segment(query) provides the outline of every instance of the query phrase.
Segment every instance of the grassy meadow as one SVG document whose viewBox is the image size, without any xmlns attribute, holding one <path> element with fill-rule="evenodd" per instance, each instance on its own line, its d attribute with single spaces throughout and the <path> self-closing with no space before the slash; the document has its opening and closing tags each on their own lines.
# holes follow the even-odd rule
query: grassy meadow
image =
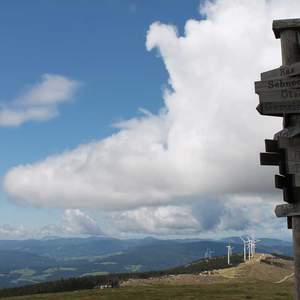
<svg viewBox="0 0 300 300">
<path fill-rule="evenodd" d="M 293 287 L 292 283 L 277 284 L 262 282 L 253 282 L 248 284 L 244 283 L 218 284 L 194 285 L 172 285 L 128 287 L 124 287 L 117 289 L 111 289 L 99 290 L 99 289 L 50 294 L 33 295 L 18 297 L 3 298 L 1 299 L 20 300 L 93 300 L 100 299 L 105 300 L 155 300 L 172 300 L 176 299 L 181 300 L 190 300 L 194 299 L 201 300 L 238 300 L 242 299 L 265 300 L 291 300 L 293 299 L 292 295 Z"/>
</svg>

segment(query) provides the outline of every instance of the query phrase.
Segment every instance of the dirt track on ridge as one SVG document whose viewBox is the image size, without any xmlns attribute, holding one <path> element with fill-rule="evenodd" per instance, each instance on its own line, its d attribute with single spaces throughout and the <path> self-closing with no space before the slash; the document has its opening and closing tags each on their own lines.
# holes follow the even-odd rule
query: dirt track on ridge
<svg viewBox="0 0 300 300">
<path fill-rule="evenodd" d="M 268 254 L 256 254 L 252 260 L 240 264 L 239 266 L 225 269 L 216 270 L 209 272 L 204 272 L 197 274 L 168 275 L 160 277 L 145 279 L 130 279 L 120 285 L 125 286 L 142 286 L 162 284 L 188 284 L 209 284 L 218 283 L 252 281 L 263 281 L 275 283 L 280 283 L 284 279 L 284 281 L 289 281 L 293 280 L 292 274 L 293 272 L 293 262 L 281 259 Z"/>
</svg>

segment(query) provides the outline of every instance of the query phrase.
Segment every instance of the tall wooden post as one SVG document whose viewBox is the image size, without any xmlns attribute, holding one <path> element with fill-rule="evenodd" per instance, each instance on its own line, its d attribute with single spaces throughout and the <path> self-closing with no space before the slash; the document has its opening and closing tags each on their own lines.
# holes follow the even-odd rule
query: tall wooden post
<svg viewBox="0 0 300 300">
<path fill-rule="evenodd" d="M 299 29 L 300 30 L 299 24 L 294 23 L 292 26 L 297 26 L 291 28 L 291 22 L 288 20 L 284 20 L 280 21 L 274 21 L 273 28 L 276 38 L 280 38 L 281 42 L 282 62 L 282 66 L 292 65 L 292 64 L 300 61 Z M 295 299 L 300 300 L 300 216 L 299 215 L 295 216 L 292 216 L 293 246 L 294 253 L 295 281 Z M 297 115 L 291 114 L 287 115 L 284 115 L 283 126 L 288 127 L 291 125 L 295 126 L 300 126 L 300 124 L 297 124 Z M 300 201 L 299 197 L 296 201 Z"/>
<path fill-rule="evenodd" d="M 281 40 L 282 62 L 282 67 L 261 74 L 262 81 L 256 82 L 255 87 L 256 92 L 259 96 L 260 103 L 257 109 L 262 115 L 275 116 L 283 117 L 283 130 L 274 135 L 274 140 L 266 140 L 266 153 L 261 153 L 261 165 L 278 165 L 280 174 L 275 176 L 275 186 L 283 190 L 284 200 L 290 204 L 277 205 L 275 212 L 278 217 L 287 217 L 288 221 L 288 228 L 292 229 L 293 233 L 294 262 L 295 266 L 295 299 L 300 300 L 300 75 L 300 19 L 291 19 L 289 20 L 275 20 L 273 23 L 273 30 L 276 38 Z"/>
<path fill-rule="evenodd" d="M 292 220 L 293 240 L 294 256 L 295 276 L 295 299 L 300 300 L 300 217 L 298 216 L 294 216 L 293 218 L 292 216 Z"/>
</svg>

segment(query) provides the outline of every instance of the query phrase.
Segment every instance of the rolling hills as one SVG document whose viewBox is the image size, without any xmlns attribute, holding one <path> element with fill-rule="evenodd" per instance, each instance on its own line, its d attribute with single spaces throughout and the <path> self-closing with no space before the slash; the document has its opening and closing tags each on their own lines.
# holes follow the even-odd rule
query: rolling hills
<svg viewBox="0 0 300 300">
<path fill-rule="evenodd" d="M 293 269 L 293 262 L 290 260 L 286 260 L 281 257 L 267 254 L 257 254 L 254 259 L 245 263 L 240 261 L 243 256 L 235 255 L 234 257 L 237 261 L 230 267 L 226 266 L 226 257 L 215 258 L 211 260 L 199 260 L 183 266 L 165 271 L 161 273 L 139 274 L 133 274 L 125 276 L 120 275 L 121 284 L 121 288 L 117 289 L 94 289 L 51 294 L 32 295 L 8 298 L 10 299 L 20 300 L 31 299 L 35 300 L 42 299 L 46 300 L 59 299 L 81 299 L 92 300 L 100 298 L 106 300 L 116 299 L 120 300 L 125 299 L 179 299 L 201 299 L 205 300 L 212 299 L 226 300 L 231 299 L 243 299 L 270 300 L 268 299 L 287 300 L 292 299 Z M 94 277 L 89 280 L 100 280 Z M 44 287 L 50 288 L 45 282 Z M 65 288 L 71 286 L 66 284 Z M 18 289 L 14 289 L 11 291 L 18 291 Z M 3 292 L 0 296 L 4 296 Z"/>
<path fill-rule="evenodd" d="M 243 248 L 240 239 L 234 237 L 227 240 L 161 240 L 152 238 L 124 240 L 104 237 L 90 237 L 88 238 L 56 238 L 37 240 L 11 241 L 0 241 L 0 287 L 11 287 L 48 281 L 64 278 L 113 273 L 144 272 L 155 270 L 163 270 L 186 264 L 204 257 L 207 249 L 213 250 L 213 256 L 221 256 L 226 254 L 226 245 L 230 242 L 234 248 L 234 252 L 242 252 Z M 279 240 L 261 239 L 262 241 L 258 246 L 257 251 L 267 253 L 276 253 L 292 256 L 292 248 L 291 243 Z"/>
</svg>

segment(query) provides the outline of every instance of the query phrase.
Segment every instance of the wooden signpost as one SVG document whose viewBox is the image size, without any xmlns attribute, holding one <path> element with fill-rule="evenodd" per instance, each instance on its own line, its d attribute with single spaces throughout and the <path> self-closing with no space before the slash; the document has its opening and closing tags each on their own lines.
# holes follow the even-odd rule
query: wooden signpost
<svg viewBox="0 0 300 300">
<path fill-rule="evenodd" d="M 286 66 L 282 66 L 276 69 L 261 73 L 261 80 L 276 79 L 278 79 L 293 76 L 300 74 L 300 62 L 296 62 L 296 63 Z"/>
<path fill-rule="evenodd" d="M 255 92 L 260 95 L 260 92 L 269 91 L 281 90 L 286 89 L 291 89 L 300 88 L 300 77 L 296 75 L 296 77 L 285 78 L 277 79 L 271 79 L 263 81 L 259 81 L 255 82 Z"/>
<path fill-rule="evenodd" d="M 261 77 L 269 80 L 255 82 L 255 92 L 259 95 L 259 99 L 260 103 L 256 109 L 263 115 L 278 116 L 283 116 L 284 114 L 295 113 L 300 113 L 300 77 L 286 77 L 291 76 L 290 74 L 300 74 L 300 63 L 295 63 L 297 64 L 292 65 L 287 68 L 282 67 L 268 72 L 262 73 Z M 281 79 L 276 79 L 280 74 L 286 74 Z M 268 74 L 267 76 L 262 74 Z M 270 77 L 274 76 L 275 78 Z"/>
<path fill-rule="evenodd" d="M 282 66 L 278 68 L 261 74 L 261 81 L 255 82 L 255 91 L 259 96 L 259 104 L 257 109 L 260 114 L 270 116 L 279 116 L 283 117 L 284 129 L 274 135 L 274 140 L 265 140 L 266 153 L 260 153 L 261 165 L 278 165 L 280 175 L 275 175 L 275 187 L 282 189 L 284 199 L 288 204 L 278 205 L 275 210 L 276 217 L 287 217 L 288 223 L 288 228 L 293 229 L 294 264 L 295 262 L 295 299 L 300 300 L 300 19 L 292 19 L 290 20 L 277 20 L 273 21 L 273 29 L 275 37 L 281 40 L 282 60 Z"/>
</svg>

